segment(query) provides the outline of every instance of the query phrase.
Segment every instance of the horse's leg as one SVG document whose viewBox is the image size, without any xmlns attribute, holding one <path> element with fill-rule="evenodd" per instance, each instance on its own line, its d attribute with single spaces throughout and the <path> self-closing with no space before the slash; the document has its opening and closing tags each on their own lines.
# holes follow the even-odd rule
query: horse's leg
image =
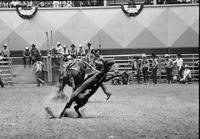
<svg viewBox="0 0 200 139">
<path fill-rule="evenodd" d="M 71 77 L 70 80 L 70 81 L 71 86 L 72 84 L 73 92 L 76 90 L 76 86 L 75 81 L 73 77 Z"/>
<path fill-rule="evenodd" d="M 77 118 L 81 118 L 82 116 L 80 112 L 79 111 L 80 106 L 78 105 L 77 104 L 74 108 L 74 109 L 78 115 Z"/>
<path fill-rule="evenodd" d="M 65 110 L 71 107 L 72 102 L 69 101 L 68 104 L 67 102 L 64 108 L 59 117 L 60 119 L 64 114 Z"/>
<path fill-rule="evenodd" d="M 112 94 L 108 92 L 104 84 L 102 83 L 100 86 L 102 89 L 104 93 L 105 95 L 106 93 L 107 99 L 105 100 L 108 100 Z"/>
</svg>

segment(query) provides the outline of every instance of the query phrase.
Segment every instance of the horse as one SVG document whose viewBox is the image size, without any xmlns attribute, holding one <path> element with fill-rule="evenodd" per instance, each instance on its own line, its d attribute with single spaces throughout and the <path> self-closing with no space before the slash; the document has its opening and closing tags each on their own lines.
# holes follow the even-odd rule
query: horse
<svg viewBox="0 0 200 139">
<path fill-rule="evenodd" d="M 58 98 L 64 98 L 65 96 L 63 92 L 65 86 L 68 85 L 71 87 L 72 87 L 73 91 L 71 92 L 73 92 L 84 82 L 86 73 L 85 73 L 88 68 L 90 71 L 90 73 L 86 75 L 88 76 L 86 77 L 91 77 L 91 76 L 99 71 L 97 70 L 85 61 L 81 59 L 76 59 L 70 63 L 63 71 L 61 71 L 59 78 L 59 82 L 60 84 L 58 92 Z M 104 84 L 100 84 L 102 85 L 100 86 L 103 91 L 103 93 L 107 96 L 106 100 L 108 100 L 112 94 L 109 93 L 106 88 Z"/>
<path fill-rule="evenodd" d="M 86 71 L 87 69 L 91 69 L 92 72 L 92 70 L 96 72 L 98 71 L 95 69 L 86 62 L 80 59 L 76 59 L 71 62 L 70 62 L 68 66 L 61 71 L 59 77 L 59 85 L 60 83 L 59 87 L 58 94 L 63 94 L 64 87 L 67 85 L 70 85 L 68 86 L 72 87 L 73 91 L 74 92 L 83 82 L 85 78 Z"/>
<path fill-rule="evenodd" d="M 88 101 L 89 98 L 95 93 L 102 83 L 108 81 L 113 78 L 114 78 L 114 76 L 112 77 L 106 78 L 107 76 L 108 71 L 109 71 L 114 63 L 113 61 L 103 61 L 103 67 L 101 71 L 100 72 L 89 74 L 92 75 L 85 79 L 81 86 L 78 87 L 71 96 L 69 101 L 68 101 L 59 117 L 60 119 L 63 116 L 66 109 L 71 107 L 72 103 L 75 102 L 76 102 L 77 105 L 74 108 L 77 114 L 78 114 L 78 118 L 81 118 L 82 116 L 80 112 L 79 113 L 79 108 L 83 107 Z"/>
</svg>

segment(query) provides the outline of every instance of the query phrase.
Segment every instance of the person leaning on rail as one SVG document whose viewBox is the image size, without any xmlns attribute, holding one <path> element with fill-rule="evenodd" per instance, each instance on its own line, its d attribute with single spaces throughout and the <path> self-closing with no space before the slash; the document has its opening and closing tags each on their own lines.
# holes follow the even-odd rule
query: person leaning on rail
<svg viewBox="0 0 200 139">
<path fill-rule="evenodd" d="M 166 75 L 168 84 L 171 84 L 172 82 L 172 73 L 173 61 L 170 59 L 170 55 L 166 54 L 165 57 L 165 62 L 164 63 L 166 71 Z"/>
<path fill-rule="evenodd" d="M 152 60 L 151 58 L 152 64 L 152 75 L 153 83 L 156 84 L 157 84 L 157 75 L 158 65 L 158 61 L 155 54 L 152 54 Z"/>
<path fill-rule="evenodd" d="M 145 86 L 147 84 L 149 84 L 149 79 L 148 75 L 149 71 L 149 62 L 145 53 L 144 55 L 143 53 L 142 58 L 142 70 L 144 81 Z"/>
<path fill-rule="evenodd" d="M 37 58 L 41 58 L 41 52 L 37 49 L 35 44 L 32 44 L 31 53 L 30 51 L 31 55 L 32 65 L 37 61 Z"/>
<path fill-rule="evenodd" d="M 23 58 L 24 68 L 26 68 L 26 63 L 28 60 L 29 67 L 30 69 L 31 65 L 31 60 L 32 62 L 31 58 L 31 54 L 30 51 L 28 47 L 27 46 L 23 52 Z"/>
</svg>

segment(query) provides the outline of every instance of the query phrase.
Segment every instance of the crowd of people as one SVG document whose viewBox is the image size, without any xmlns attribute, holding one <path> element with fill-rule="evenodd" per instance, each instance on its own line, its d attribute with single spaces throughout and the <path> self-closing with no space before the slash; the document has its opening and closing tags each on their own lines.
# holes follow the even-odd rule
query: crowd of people
<svg viewBox="0 0 200 139">
<path fill-rule="evenodd" d="M 181 83 L 190 83 L 192 78 L 191 74 L 191 70 L 190 70 L 188 65 L 184 65 L 183 62 L 182 56 L 181 54 L 177 54 L 177 56 L 175 60 L 171 59 L 169 54 L 165 54 L 165 59 L 163 62 L 159 63 L 156 55 L 152 53 L 151 57 L 147 57 L 147 56 L 148 55 L 144 54 L 140 57 L 138 56 L 134 57 L 133 61 L 131 63 L 132 70 L 134 71 L 137 78 L 138 85 L 139 83 L 140 85 L 142 76 L 144 81 L 143 81 L 145 85 L 149 85 L 149 77 L 151 77 L 153 81 L 154 84 L 157 84 L 158 72 L 158 67 L 160 63 L 164 66 L 166 73 L 166 77 L 167 83 L 171 84 L 175 81 L 177 81 Z M 65 64 L 78 58 L 83 60 L 85 61 L 97 70 L 100 70 L 102 66 L 102 61 L 103 57 L 101 55 L 101 50 L 99 49 L 93 49 L 93 48 L 91 43 L 87 43 L 87 50 L 85 50 L 83 46 L 81 44 L 77 46 L 76 47 L 73 43 L 72 45 L 68 47 L 65 45 L 63 45 L 59 42 L 57 42 L 56 46 L 51 49 L 48 54 L 52 56 L 54 61 L 54 62 L 58 59 L 62 58 L 62 59 Z M 30 50 L 29 47 L 25 47 L 24 51 L 23 52 L 23 58 L 24 68 L 33 66 L 35 70 L 37 81 L 37 85 L 40 86 L 40 84 L 44 85 L 45 83 L 41 78 L 42 74 L 42 70 L 43 64 L 42 59 L 42 55 L 40 51 L 36 46 L 35 44 L 32 44 Z M 10 57 L 10 50 L 7 44 L 4 44 L 0 52 L 0 60 L 4 60 L 6 57 Z M 117 64 L 115 64 L 113 69 L 114 73 L 119 73 Z M 128 76 L 128 73 L 126 77 L 124 73 L 123 81 L 127 84 L 127 80 Z M 175 66 L 177 70 L 177 74 L 173 74 L 173 70 Z M 1 78 L 0 80 L 0 84 L 3 88 L 3 84 Z M 119 81 L 119 78 L 118 77 L 115 79 Z M 60 59 L 58 63 L 59 65 L 60 63 Z M 106 88 L 105 91 L 106 93 Z"/>
<path fill-rule="evenodd" d="M 154 54 L 151 55 L 151 58 L 147 58 L 147 57 L 144 53 L 141 60 L 139 57 L 135 57 L 135 59 L 132 63 L 132 69 L 137 72 L 136 73 L 138 84 L 142 83 L 141 82 L 141 78 L 143 75 L 144 83 L 145 84 L 149 84 L 149 73 L 151 73 L 150 77 L 151 75 L 154 84 L 157 84 L 158 72 L 158 68 L 159 64 L 162 64 L 164 66 L 166 73 L 166 79 L 168 84 L 170 84 L 177 81 L 181 83 L 191 83 L 192 76 L 191 75 L 191 70 L 190 70 L 188 65 L 187 64 L 185 65 L 184 66 L 182 56 L 181 54 L 177 54 L 177 56 L 175 60 L 174 61 L 171 59 L 169 54 L 167 54 L 166 53 L 164 62 L 159 63 L 156 55 Z M 173 70 L 174 66 L 177 70 L 177 74 L 173 74 Z"/>
<path fill-rule="evenodd" d="M 36 6 L 46 8 L 50 7 L 54 8 L 63 7 L 76 7 L 93 6 L 104 6 L 104 0 L 75 0 L 57 1 L 25 1 L 13 0 L 11 1 L 0 1 L 0 8 L 15 8 L 17 4 L 18 5 Z M 156 4 L 175 4 L 192 3 L 199 3 L 199 0 L 156 0 Z M 107 0 L 107 6 L 119 5 L 123 3 L 124 5 L 124 2 L 115 0 Z M 144 4 L 150 5 L 154 3 L 154 0 L 146 0 L 146 1 Z"/>
</svg>

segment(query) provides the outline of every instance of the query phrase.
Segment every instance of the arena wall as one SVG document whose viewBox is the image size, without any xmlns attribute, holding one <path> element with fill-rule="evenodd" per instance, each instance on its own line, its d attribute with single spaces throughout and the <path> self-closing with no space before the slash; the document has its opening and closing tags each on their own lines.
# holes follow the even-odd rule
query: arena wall
<svg viewBox="0 0 200 139">
<path fill-rule="evenodd" d="M 85 45 L 89 42 L 92 42 L 94 48 L 98 48 L 100 43 L 102 48 L 110 50 L 115 49 L 140 49 L 147 48 L 151 49 L 174 48 L 199 48 L 199 9 L 198 5 L 169 5 L 167 6 L 145 6 L 142 12 L 136 17 L 127 17 L 123 12 L 120 7 L 108 7 L 86 8 L 77 8 L 39 9 L 37 13 L 33 19 L 27 20 L 22 19 L 17 13 L 15 9 L 0 9 L 0 47 L 5 43 L 7 43 L 11 50 L 23 50 L 26 46 L 30 46 L 34 42 L 42 51 L 47 49 L 45 32 L 49 32 L 49 38 L 50 36 L 50 31 L 53 30 L 53 46 L 58 41 L 68 46 L 72 44 L 78 45 L 80 44 Z"/>
</svg>

